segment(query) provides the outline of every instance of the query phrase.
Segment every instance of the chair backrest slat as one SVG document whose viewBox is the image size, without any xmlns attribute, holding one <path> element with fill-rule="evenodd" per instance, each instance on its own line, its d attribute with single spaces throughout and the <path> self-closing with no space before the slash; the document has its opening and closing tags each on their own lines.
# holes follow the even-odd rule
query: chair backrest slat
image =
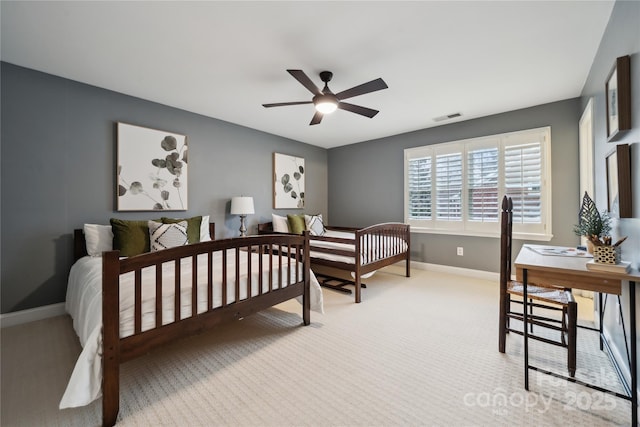
<svg viewBox="0 0 640 427">
<path fill-rule="evenodd" d="M 508 282 L 511 276 L 512 244 L 513 203 L 511 198 L 504 196 L 502 201 L 501 224 L 500 273 L 500 292 L 506 292 Z"/>
</svg>

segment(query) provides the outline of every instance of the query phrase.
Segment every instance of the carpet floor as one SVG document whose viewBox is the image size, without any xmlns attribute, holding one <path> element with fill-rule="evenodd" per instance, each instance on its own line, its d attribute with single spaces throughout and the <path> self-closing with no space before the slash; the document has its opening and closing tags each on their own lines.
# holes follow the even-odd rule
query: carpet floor
<svg viewBox="0 0 640 427">
<path fill-rule="evenodd" d="M 523 337 L 510 334 L 505 355 L 498 352 L 498 282 L 414 269 L 411 278 L 404 278 L 402 268 L 390 267 L 366 280 L 362 304 L 354 304 L 353 297 L 324 289 L 325 315 L 313 313 L 311 326 L 301 326 L 300 305 L 291 301 L 236 322 L 181 341 L 122 365 L 119 426 L 386 426 L 409 425 L 434 426 L 613 426 L 630 424 L 630 402 L 531 371 L 529 393 L 523 389 Z M 95 426 L 101 424 L 101 399 L 81 408 L 58 410 L 58 404 L 81 348 L 68 315 L 2 329 L 0 409 L 2 426 Z M 598 350 L 597 333 L 578 330 L 578 377 L 623 390 L 606 354 Z M 531 362 L 564 374 L 566 350 L 533 341 L 530 346 Z"/>
</svg>

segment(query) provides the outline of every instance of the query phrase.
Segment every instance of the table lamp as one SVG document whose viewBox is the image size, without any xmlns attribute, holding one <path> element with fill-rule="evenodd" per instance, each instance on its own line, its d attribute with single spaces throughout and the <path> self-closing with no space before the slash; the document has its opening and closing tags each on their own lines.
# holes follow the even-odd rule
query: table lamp
<svg viewBox="0 0 640 427">
<path fill-rule="evenodd" d="M 245 219 L 248 214 L 255 214 L 254 208 L 253 197 L 237 196 L 239 197 L 233 197 L 231 201 L 231 209 L 230 213 L 233 215 L 239 215 L 241 220 L 240 231 L 240 236 L 245 238 L 247 229 L 245 223 Z"/>
</svg>

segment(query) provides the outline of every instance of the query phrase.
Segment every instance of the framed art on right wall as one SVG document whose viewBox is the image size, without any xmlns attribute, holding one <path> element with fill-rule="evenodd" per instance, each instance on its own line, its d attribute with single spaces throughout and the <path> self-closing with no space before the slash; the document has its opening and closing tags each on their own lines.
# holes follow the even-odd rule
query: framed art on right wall
<svg viewBox="0 0 640 427">
<path fill-rule="evenodd" d="M 606 157 L 607 194 L 608 210 L 613 218 L 628 218 L 632 217 L 631 182 L 630 153 L 630 146 L 627 144 L 618 144 Z"/>
<path fill-rule="evenodd" d="M 605 85 L 606 105 L 606 116 L 607 140 L 611 142 L 618 139 L 624 131 L 631 129 L 631 101 L 630 78 L 630 57 L 627 55 L 618 58 L 607 78 Z"/>
</svg>

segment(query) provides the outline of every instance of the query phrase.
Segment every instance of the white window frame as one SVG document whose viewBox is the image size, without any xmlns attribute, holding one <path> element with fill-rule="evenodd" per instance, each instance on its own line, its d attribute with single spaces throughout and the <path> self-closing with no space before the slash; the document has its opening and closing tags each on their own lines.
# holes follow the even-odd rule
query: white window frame
<svg viewBox="0 0 640 427">
<path fill-rule="evenodd" d="M 492 237 L 500 237 L 499 209 L 505 192 L 504 158 L 505 148 L 524 142 L 536 140 L 540 141 L 541 169 L 540 173 L 541 185 L 541 200 L 540 223 L 527 224 L 514 221 L 513 228 L 513 238 L 540 241 L 549 241 L 553 238 L 552 229 L 551 143 L 551 127 L 541 127 L 532 129 L 417 147 L 404 150 L 404 219 L 411 227 L 412 232 L 424 233 Z M 498 150 L 498 215 L 496 221 L 472 221 L 468 219 L 468 184 L 467 180 L 468 162 L 468 151 L 497 146 Z M 444 221 L 438 219 L 436 199 L 436 175 L 435 159 L 438 154 L 457 152 L 462 153 L 462 206 L 463 216 L 461 221 Z M 409 219 L 409 174 L 409 160 L 431 156 L 431 219 Z"/>
</svg>

